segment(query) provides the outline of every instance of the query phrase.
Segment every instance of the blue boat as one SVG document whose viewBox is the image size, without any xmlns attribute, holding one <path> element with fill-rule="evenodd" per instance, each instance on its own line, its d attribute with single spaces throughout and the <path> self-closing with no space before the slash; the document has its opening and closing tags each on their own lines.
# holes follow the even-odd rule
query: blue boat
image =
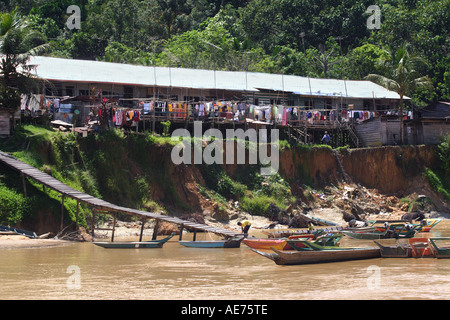
<svg viewBox="0 0 450 320">
<path fill-rule="evenodd" d="M 239 248 L 241 243 L 243 239 L 243 237 L 241 238 L 234 238 L 221 240 L 203 241 L 179 241 L 180 244 L 186 247 L 201 248 Z"/>
<path fill-rule="evenodd" d="M 101 247 L 109 249 L 131 249 L 154 248 L 162 248 L 164 244 L 170 240 L 175 234 L 176 233 L 172 233 L 171 235 L 163 239 L 159 240 L 144 241 L 128 242 L 93 242 L 93 245 L 94 244 Z"/>
</svg>

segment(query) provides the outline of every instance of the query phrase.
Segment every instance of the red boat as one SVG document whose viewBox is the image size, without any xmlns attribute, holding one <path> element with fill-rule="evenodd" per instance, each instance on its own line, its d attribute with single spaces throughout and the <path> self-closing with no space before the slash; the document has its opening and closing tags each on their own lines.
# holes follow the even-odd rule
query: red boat
<svg viewBox="0 0 450 320">
<path fill-rule="evenodd" d="M 259 238 L 251 239 L 253 238 L 248 239 L 248 238 L 243 240 L 244 243 L 251 248 L 256 249 L 265 249 L 269 250 L 270 248 L 274 248 L 278 250 L 295 250 L 285 241 L 288 239 L 296 239 L 303 238 L 308 240 L 312 240 L 315 236 L 311 234 L 306 234 L 304 235 L 293 235 L 288 238 L 280 239 L 269 239 Z M 305 246 L 304 244 L 301 245 Z"/>
</svg>

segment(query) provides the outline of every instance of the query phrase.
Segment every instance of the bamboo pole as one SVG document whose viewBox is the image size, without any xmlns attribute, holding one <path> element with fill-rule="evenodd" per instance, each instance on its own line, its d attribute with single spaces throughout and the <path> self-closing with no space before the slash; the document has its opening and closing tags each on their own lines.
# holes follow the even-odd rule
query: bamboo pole
<svg viewBox="0 0 450 320">
<path fill-rule="evenodd" d="M 63 228 L 63 224 L 64 208 L 64 203 L 65 197 L 62 193 L 61 198 L 62 196 L 61 209 L 61 220 L 60 224 L 61 223 L 60 229 L 62 232 Z"/>
<path fill-rule="evenodd" d="M 79 216 L 79 201 L 77 198 L 77 202 L 76 217 L 76 227 L 78 231 L 79 228 L 78 220 Z"/>
<path fill-rule="evenodd" d="M 181 224 L 180 227 L 180 232 L 179 241 L 183 240 L 182 239 L 183 232 L 184 226 L 184 224 Z"/>
<path fill-rule="evenodd" d="M 152 236 L 152 240 L 156 240 L 157 238 L 157 234 L 159 227 L 159 223 L 161 222 L 157 219 L 156 219 L 154 227 Z"/>
<path fill-rule="evenodd" d="M 139 241 L 140 243 L 142 240 L 143 234 L 145 222 L 147 220 L 143 219 L 142 222 L 140 234 Z"/>
<path fill-rule="evenodd" d="M 118 213 L 114 213 L 113 216 L 113 227 L 112 231 L 111 242 L 114 242 L 115 229 L 116 223 L 116 214 Z"/>
</svg>

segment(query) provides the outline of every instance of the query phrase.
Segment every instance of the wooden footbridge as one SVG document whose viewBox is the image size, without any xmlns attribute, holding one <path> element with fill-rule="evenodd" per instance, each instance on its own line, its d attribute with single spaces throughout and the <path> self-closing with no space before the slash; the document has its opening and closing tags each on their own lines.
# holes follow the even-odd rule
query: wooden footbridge
<svg viewBox="0 0 450 320">
<path fill-rule="evenodd" d="M 111 240 L 114 241 L 114 231 L 117 213 L 122 213 L 128 215 L 140 217 L 142 221 L 140 240 L 141 241 L 145 221 L 149 219 L 155 219 L 156 222 L 154 228 L 153 239 L 156 239 L 157 231 L 160 221 L 164 221 L 175 224 L 180 226 L 180 238 L 181 240 L 184 228 L 194 229 L 194 240 L 196 235 L 196 231 L 210 232 L 216 234 L 226 237 L 234 237 L 240 234 L 229 230 L 220 228 L 216 228 L 205 224 L 199 224 L 177 218 L 119 206 L 97 198 L 85 193 L 76 190 L 68 186 L 51 176 L 21 161 L 6 153 L 0 151 L 0 162 L 19 172 L 22 178 L 24 192 L 26 197 L 26 182 L 25 177 L 35 180 L 44 186 L 52 189 L 61 194 L 62 201 L 61 210 L 61 230 L 63 230 L 64 204 L 65 197 L 74 198 L 77 202 L 76 223 L 78 228 L 79 203 L 84 203 L 94 208 L 93 213 L 92 234 L 94 234 L 95 224 L 95 213 L 106 214 L 112 214 L 114 218 L 113 229 L 101 229 L 103 230 L 112 230 L 112 236 Z"/>
</svg>

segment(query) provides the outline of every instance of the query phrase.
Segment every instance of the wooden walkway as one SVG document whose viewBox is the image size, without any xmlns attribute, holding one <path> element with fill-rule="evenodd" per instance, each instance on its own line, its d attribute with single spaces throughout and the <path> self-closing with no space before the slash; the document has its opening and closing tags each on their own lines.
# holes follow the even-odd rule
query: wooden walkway
<svg viewBox="0 0 450 320">
<path fill-rule="evenodd" d="M 78 210 L 80 202 L 84 203 L 93 207 L 100 213 L 105 213 L 109 214 L 120 213 L 140 217 L 144 220 L 151 219 L 156 219 L 156 226 L 161 221 L 169 222 L 181 226 L 181 231 L 185 228 L 208 232 L 227 237 L 233 237 L 240 234 L 227 229 L 217 228 L 204 224 L 199 224 L 184 220 L 174 217 L 170 217 L 158 214 L 119 206 L 97 198 L 85 193 L 76 190 L 66 185 L 49 175 L 17 159 L 12 156 L 0 151 L 0 162 L 21 173 L 23 181 L 26 196 L 25 177 L 30 178 L 62 194 L 62 211 L 63 209 L 64 197 L 69 197 L 77 200 L 77 219 L 78 217 Z M 154 231 L 154 237 L 157 235 Z M 60 220 L 62 224 L 63 219 Z M 182 236 L 182 231 L 180 237 Z"/>
</svg>

